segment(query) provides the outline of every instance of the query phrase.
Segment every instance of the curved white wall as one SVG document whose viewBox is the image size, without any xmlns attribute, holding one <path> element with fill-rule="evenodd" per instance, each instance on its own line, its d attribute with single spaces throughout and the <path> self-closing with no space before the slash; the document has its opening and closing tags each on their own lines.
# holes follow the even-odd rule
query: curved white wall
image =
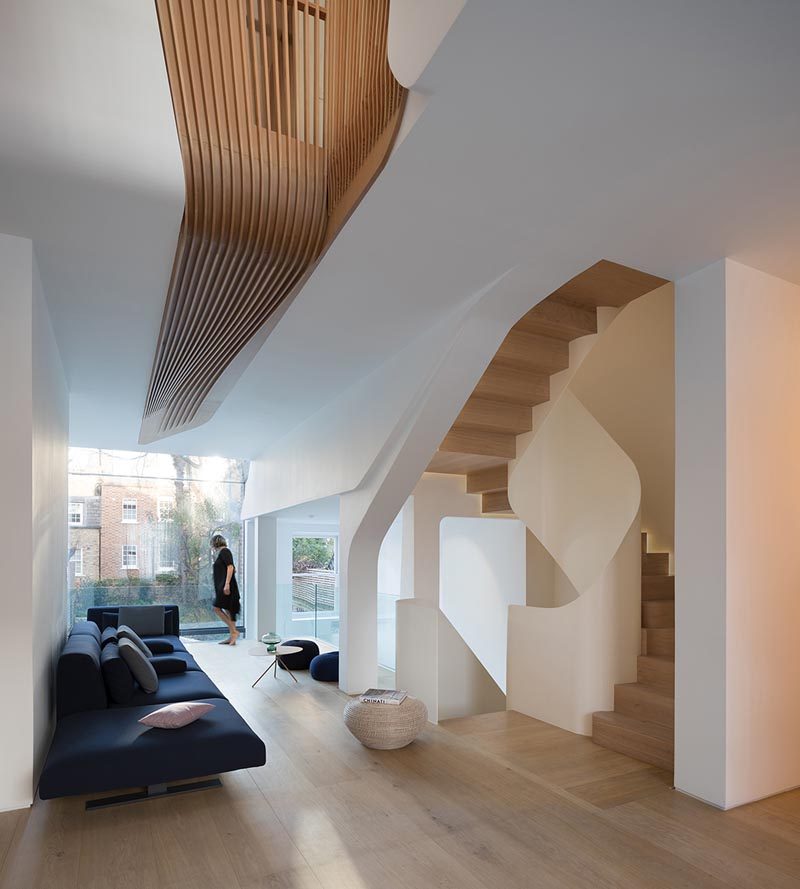
<svg viewBox="0 0 800 889">
<path fill-rule="evenodd" d="M 656 547 L 672 550 L 674 517 L 674 313 L 672 285 L 665 285 L 615 313 L 600 313 L 600 334 L 572 343 L 570 368 L 554 378 L 554 400 L 535 411 L 534 432 L 519 441 L 518 458 L 509 471 L 509 498 L 512 508 L 533 533 L 527 544 L 528 570 L 528 607 L 511 607 L 509 617 L 508 706 L 575 732 L 591 733 L 591 712 L 613 708 L 613 684 L 635 680 L 640 641 L 640 529 L 649 530 Z"/>
<path fill-rule="evenodd" d="M 410 88 L 415 84 L 463 8 L 467 0 L 391 0 L 390 7 L 388 39 L 388 60 L 395 77 L 403 86 Z"/>
<path fill-rule="evenodd" d="M 502 691 L 506 693 L 507 625 L 509 605 L 524 605 L 526 600 L 525 527 L 521 521 L 498 518 L 477 518 L 445 517 L 440 524 L 440 583 L 439 608 Z"/>
<path fill-rule="evenodd" d="M 634 680 L 640 643 L 640 606 L 639 477 L 632 462 L 568 388 L 562 393 L 509 474 L 509 500 L 515 513 L 521 518 L 556 563 L 549 575 L 552 580 L 562 573 L 577 595 L 573 600 L 558 607 L 510 607 L 508 623 L 508 707 L 577 733 L 590 734 L 592 712 L 612 708 L 614 684 Z M 560 594 L 555 590 L 543 590 L 533 598 L 557 606 Z M 549 576 L 541 569 L 535 577 L 542 582 Z"/>
<path fill-rule="evenodd" d="M 512 606 L 509 611 L 507 707 L 577 733 L 591 735 L 591 715 L 595 710 L 613 710 L 613 686 L 617 683 L 636 681 L 636 658 L 640 650 L 640 542 L 638 522 L 634 519 L 615 556 L 595 583 L 575 600 L 561 607 L 541 608 Z"/>
<path fill-rule="evenodd" d="M 580 594 L 586 592 L 596 581 L 613 558 L 639 509 L 641 489 L 634 464 L 574 395 L 567 389 L 553 406 L 547 418 L 525 451 L 514 464 L 509 475 L 509 500 L 513 510 L 545 547 Z"/>
<path fill-rule="evenodd" d="M 569 388 L 631 459 L 639 473 L 642 491 L 642 529 L 649 533 L 650 550 L 672 552 L 674 547 L 675 429 L 674 285 L 667 284 L 625 306 L 598 340 L 570 381 Z"/>
</svg>

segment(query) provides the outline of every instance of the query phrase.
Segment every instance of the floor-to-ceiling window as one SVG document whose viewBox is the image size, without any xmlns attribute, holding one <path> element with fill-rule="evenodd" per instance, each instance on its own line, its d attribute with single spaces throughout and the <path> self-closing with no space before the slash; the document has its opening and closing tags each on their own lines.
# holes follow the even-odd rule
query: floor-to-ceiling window
<svg viewBox="0 0 800 889">
<path fill-rule="evenodd" d="M 224 534 L 234 557 L 242 597 L 246 595 L 241 507 L 248 465 L 246 461 L 71 447 L 69 458 L 69 588 L 71 620 L 82 618 L 91 605 L 173 603 L 180 605 L 182 627 L 198 631 L 220 625 L 211 608 L 213 596 L 211 537 L 214 533 Z"/>
<path fill-rule="evenodd" d="M 317 637 L 338 645 L 339 610 L 338 591 L 337 536 L 292 535 L 292 581 L 291 600 L 292 620 L 299 626 L 305 625 L 305 629 Z"/>
</svg>

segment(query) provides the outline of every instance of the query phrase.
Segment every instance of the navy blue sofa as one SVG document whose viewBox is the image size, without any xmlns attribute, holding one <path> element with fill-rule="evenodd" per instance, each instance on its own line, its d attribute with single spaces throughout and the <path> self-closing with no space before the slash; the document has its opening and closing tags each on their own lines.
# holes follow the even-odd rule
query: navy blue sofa
<svg viewBox="0 0 800 889">
<path fill-rule="evenodd" d="M 124 705 L 114 704 L 108 694 L 101 667 L 101 629 L 119 609 L 106 606 L 88 609 L 87 620 L 76 622 L 58 660 L 56 675 L 56 729 L 38 787 L 41 799 L 135 787 L 161 788 L 162 794 L 167 783 L 263 765 L 266 761 L 266 747 L 259 739 L 181 643 L 178 606 L 166 606 L 165 635 L 142 639 L 155 650 L 173 647 L 172 656 L 186 660 L 186 672 L 159 676 L 159 690 L 149 695 L 137 686 L 130 702 Z M 176 730 L 149 728 L 137 722 L 145 715 L 171 702 L 198 701 L 213 703 L 215 708 L 192 724 Z M 143 793 L 132 796 L 138 798 L 148 795 Z"/>
</svg>

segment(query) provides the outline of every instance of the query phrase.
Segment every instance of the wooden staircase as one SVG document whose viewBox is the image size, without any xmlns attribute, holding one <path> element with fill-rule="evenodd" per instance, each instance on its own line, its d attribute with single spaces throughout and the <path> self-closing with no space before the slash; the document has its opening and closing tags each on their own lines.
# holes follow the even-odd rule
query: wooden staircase
<svg viewBox="0 0 800 889">
<path fill-rule="evenodd" d="M 642 533 L 642 652 L 637 661 L 637 682 L 616 685 L 614 689 L 614 711 L 593 713 L 593 740 L 600 745 L 672 771 L 674 755 L 674 652 L 675 645 L 674 576 L 669 574 L 669 553 L 649 553 L 646 534 Z"/>
<path fill-rule="evenodd" d="M 550 376 L 569 367 L 569 344 L 571 340 L 597 332 L 597 308 L 601 306 L 621 307 L 667 282 L 662 279 L 615 263 L 603 260 L 572 279 L 532 309 L 512 328 L 436 452 L 426 471 L 465 475 L 467 493 L 482 494 L 482 513 L 512 515 L 508 494 L 508 462 L 516 457 L 516 437 L 532 430 L 533 406 L 550 400 Z"/>
</svg>

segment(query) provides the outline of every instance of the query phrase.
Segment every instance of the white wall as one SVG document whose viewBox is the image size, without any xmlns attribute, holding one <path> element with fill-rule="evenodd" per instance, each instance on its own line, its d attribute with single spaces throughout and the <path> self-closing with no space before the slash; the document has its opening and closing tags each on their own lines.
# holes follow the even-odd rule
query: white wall
<svg viewBox="0 0 800 889">
<path fill-rule="evenodd" d="M 568 388 L 563 391 L 514 465 L 509 478 L 509 498 L 513 509 L 542 544 L 541 549 L 528 542 L 528 554 L 535 558 L 528 572 L 528 600 L 545 607 L 512 607 L 509 612 L 508 663 L 508 707 L 577 733 L 591 734 L 591 713 L 613 708 L 613 684 L 635 680 L 641 633 L 640 502 L 639 477 L 630 459 Z"/>
<path fill-rule="evenodd" d="M 410 567 L 413 580 L 407 591 L 411 597 L 397 601 L 397 629 L 396 686 L 425 701 L 431 721 L 505 709 L 505 695 L 476 655 L 440 609 L 440 525 L 455 516 L 468 517 L 473 521 L 480 521 L 480 496 L 465 493 L 464 476 L 424 473 L 403 509 L 403 562 Z M 522 574 L 522 593 L 524 597 L 524 542 L 523 561 L 518 567 Z M 498 622 L 504 617 L 495 615 Z"/>
<path fill-rule="evenodd" d="M 397 628 L 398 650 L 396 687 L 406 690 L 426 704 L 429 721 L 436 723 L 444 719 L 504 710 L 506 706 L 505 695 L 436 604 L 422 599 L 401 599 L 397 604 Z"/>
<path fill-rule="evenodd" d="M 437 709 L 434 721 L 506 710 L 506 696 L 474 651 L 466 644 L 462 636 L 439 609 L 437 628 Z"/>
<path fill-rule="evenodd" d="M 0 443 L 0 466 L 4 507 L 0 514 L 0 539 L 13 542 L 14 582 L 2 584 L 3 613 L 14 617 L 0 623 L 0 647 L 4 668 L 0 673 L 0 692 L 7 714 L 15 714 L 1 722 L 3 767 L 0 771 L 0 810 L 24 807 L 32 802 L 34 733 L 32 651 L 33 625 L 32 593 L 33 581 L 33 506 L 32 495 L 33 460 L 32 443 L 33 411 L 33 388 L 31 368 L 32 302 L 32 244 L 28 240 L 0 235 L 0 295 L 3 319 L 0 364 L 3 379 L 14 383 L 6 386 L 6 412 L 14 421 L 5 423 Z"/>
<path fill-rule="evenodd" d="M 524 523 L 514 519 L 445 517 L 440 525 L 440 609 L 495 682 L 502 692 L 506 693 L 506 668 L 509 606 L 526 604 L 526 544 Z M 440 660 L 440 671 L 444 665 Z"/>
<path fill-rule="evenodd" d="M 725 699 L 726 675 L 725 633 L 726 563 L 726 477 L 725 264 L 721 261 L 676 283 L 676 481 L 675 588 L 676 610 L 675 717 L 675 787 L 721 807 L 725 805 L 726 791 L 725 762 L 726 758 Z"/>
<path fill-rule="evenodd" d="M 453 338 L 456 324 L 453 320 L 433 328 L 371 374 L 359 381 L 299 426 L 292 430 L 251 465 L 242 508 L 243 517 L 248 518 L 353 490 L 361 484 L 386 445 L 409 421 L 408 412 L 420 389 L 437 368 L 444 343 Z"/>
<path fill-rule="evenodd" d="M 620 311 L 597 341 L 570 381 L 569 388 L 632 460 L 640 477 L 642 493 L 642 530 L 648 531 L 651 550 L 672 552 L 674 547 L 675 381 L 674 343 L 674 286 L 667 284 L 635 300 Z"/>
<path fill-rule="evenodd" d="M 34 721 L 34 777 L 38 776 L 44 761 L 54 726 L 54 710 L 55 661 L 64 643 L 68 618 L 68 597 L 66 564 L 68 545 L 67 509 L 68 497 L 68 450 L 69 410 L 68 391 L 60 356 L 41 286 L 38 270 L 34 259 L 33 269 L 32 356 L 33 399 L 32 453 L 33 457 L 32 493 L 33 509 L 32 521 L 33 555 L 32 600 Z"/>
<path fill-rule="evenodd" d="M 9 619 L 3 622 L 0 638 L 4 664 L 14 667 L 0 672 L 0 692 L 10 717 L 0 724 L 4 767 L 0 771 L 0 810 L 29 806 L 53 726 L 53 661 L 66 633 L 67 481 L 67 392 L 62 368 L 39 283 L 32 244 L 29 240 L 0 235 L 0 303 L 3 319 L 0 367 L 6 385 L 6 408 L 9 418 L 0 441 L 0 469 L 4 506 L 0 522 L 0 534 L 13 561 L 13 579 L 2 586 L 3 607 Z"/>
<path fill-rule="evenodd" d="M 410 535 L 406 525 L 411 524 L 411 533 L 413 533 L 413 497 L 408 499 L 387 532 L 381 545 L 378 557 L 377 604 L 377 662 L 381 666 L 395 671 L 396 665 L 396 606 L 398 599 L 410 597 L 413 569 L 413 553 L 409 545 Z"/>
<path fill-rule="evenodd" d="M 432 4 L 427 0 L 392 0 L 390 7 L 388 33 L 388 61 L 395 77 L 404 87 L 411 88 L 422 73 L 465 4 L 466 0 L 439 0 Z"/>
<path fill-rule="evenodd" d="M 559 398 L 527 448 L 512 465 L 509 476 L 509 499 L 513 510 L 542 543 L 580 595 L 589 589 L 605 569 L 617 551 L 639 509 L 641 493 L 639 478 L 634 464 L 576 397 L 568 389 Z"/>
<path fill-rule="evenodd" d="M 726 511 L 727 515 L 726 578 L 726 697 L 727 755 L 726 760 L 727 806 L 735 806 L 800 785 L 800 585 L 796 558 L 800 530 L 800 287 L 729 260 L 726 264 L 726 362 L 727 396 Z"/>
<path fill-rule="evenodd" d="M 613 688 L 615 684 L 636 681 L 636 657 L 640 649 L 640 534 L 638 522 L 633 521 L 615 556 L 591 587 L 574 600 L 560 607 L 512 607 L 509 611 L 508 707 L 576 733 L 591 735 L 591 716 L 593 712 L 613 709 Z"/>
<path fill-rule="evenodd" d="M 245 598 L 245 624 L 248 638 L 259 639 L 264 634 L 278 631 L 277 560 L 277 519 L 270 516 L 260 516 L 245 522 L 247 567 L 246 580 L 248 586 Z"/>
<path fill-rule="evenodd" d="M 800 614 L 795 555 L 800 528 L 800 409 L 796 400 L 800 379 L 797 344 L 800 333 L 800 288 L 727 259 L 682 280 L 676 286 L 677 388 L 676 568 L 676 787 L 726 809 L 800 785 L 800 649 L 796 640 Z"/>
</svg>

